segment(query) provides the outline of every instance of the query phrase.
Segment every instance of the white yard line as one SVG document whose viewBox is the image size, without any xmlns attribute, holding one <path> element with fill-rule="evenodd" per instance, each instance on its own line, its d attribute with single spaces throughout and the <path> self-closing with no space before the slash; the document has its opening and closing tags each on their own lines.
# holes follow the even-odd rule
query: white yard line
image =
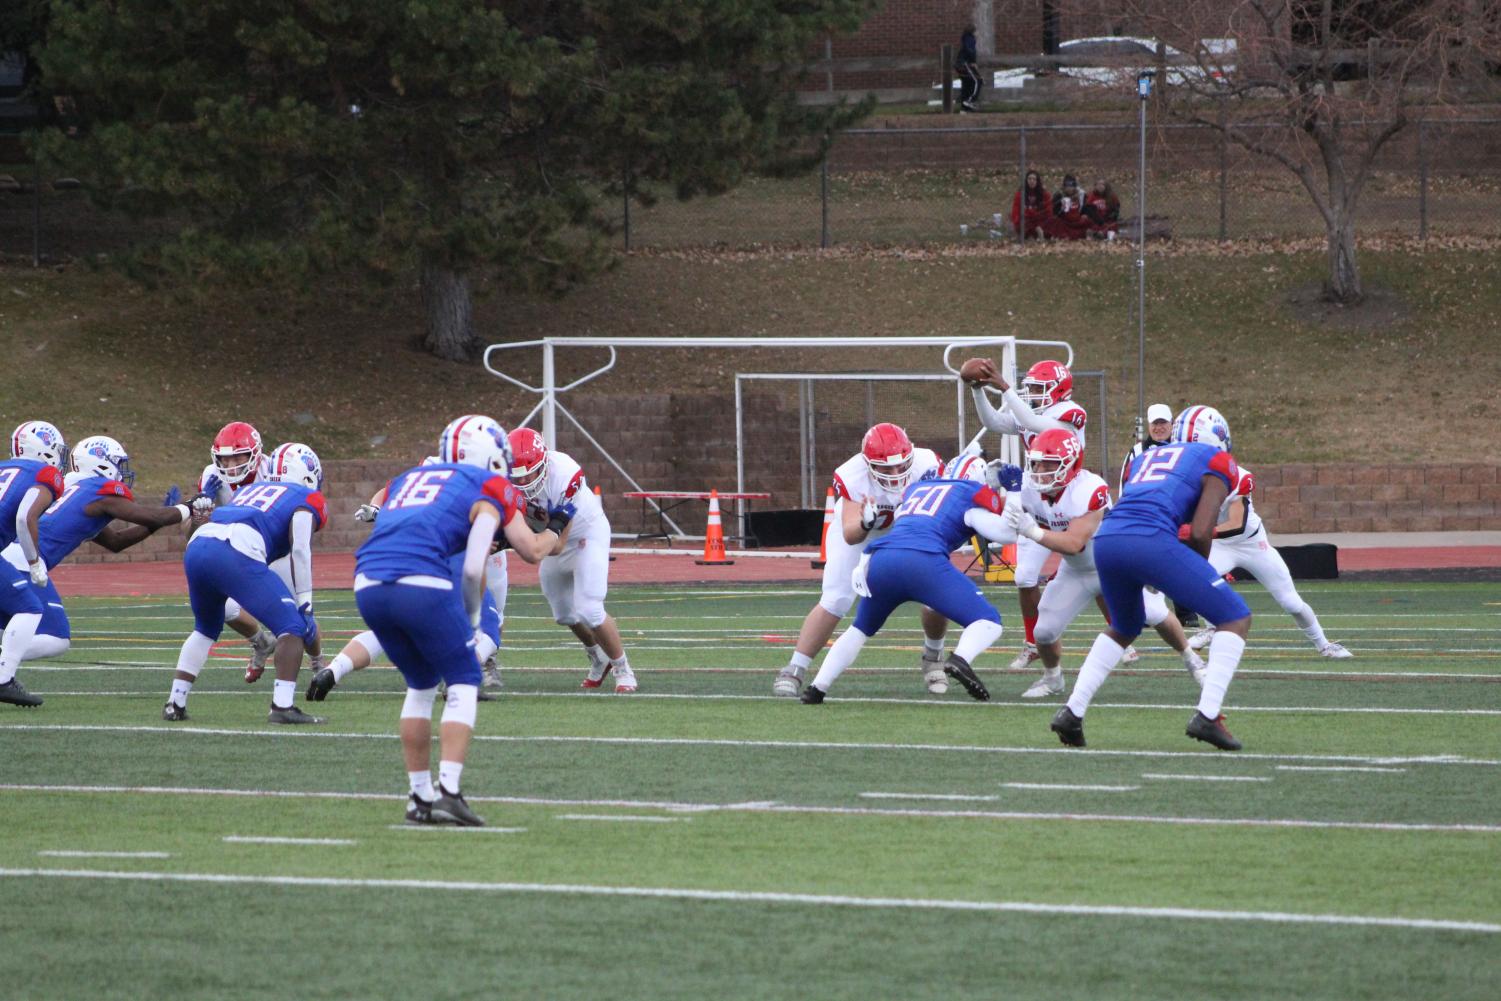
<svg viewBox="0 0 1501 1001">
<path fill-rule="evenodd" d="M 613 799 L 579 799 L 501 796 L 468 796 L 470 802 L 552 807 L 603 807 L 629 809 L 652 809 L 696 813 L 736 813 L 993 820 L 1056 821 L 1328 830 L 1501 834 L 1501 825 L 1349 821 L 1334 821 L 1299 818 L 1226 818 L 1136 814 L 1113 814 L 1055 811 L 928 810 L 913 808 L 846 807 L 784 804 L 779 802 L 714 803 Z M 370 793 L 204 788 L 3 784 L 0 790 L 63 793 L 223 796 L 227 797 L 385 801 L 394 805 L 405 801 L 403 797 L 386 793 Z"/>
<path fill-rule="evenodd" d="M 97 851 L 75 850 L 43 850 L 36 852 L 38 856 L 45 857 L 66 858 L 155 859 L 167 859 L 172 857 L 171 853 L 158 851 Z"/>
<path fill-rule="evenodd" d="M 968 802 L 988 802 L 997 801 L 1000 797 L 993 795 L 941 794 L 868 791 L 859 793 L 860 798 L 894 800 L 922 800 Z"/>
<path fill-rule="evenodd" d="M 1402 768 L 1362 766 L 1310 766 L 1276 765 L 1275 770 L 1299 772 L 1354 772 L 1377 773 L 1405 773 L 1408 769 Z"/>
<path fill-rule="evenodd" d="M 691 817 L 679 816 L 634 815 L 608 814 L 589 814 L 568 813 L 555 815 L 554 819 L 574 821 L 636 822 L 657 823 L 668 823 L 691 820 Z"/>
<path fill-rule="evenodd" d="M 249 836 L 229 835 L 221 838 L 224 843 L 282 845 L 325 846 L 351 846 L 358 843 L 356 839 L 291 837 L 283 836 Z"/>
<path fill-rule="evenodd" d="M 1149 920 L 1209 920 L 1296 925 L 1354 926 L 1501 935 L 1501 924 L 1482 922 L 1395 916 L 1101 905 L 1015 901 L 875 897 L 740 890 L 570 884 L 278 876 L 217 873 L 146 872 L 19 868 L 2 868 L 0 877 L 175 882 L 214 885 L 247 885 L 329 889 L 379 889 L 675 899 L 714 902 L 893 909 L 1104 917 Z"/>
<path fill-rule="evenodd" d="M 1191 774 L 1143 773 L 1141 778 L 1159 781 L 1193 781 L 1216 782 L 1269 782 L 1273 780 L 1269 777 L 1249 776 L 1226 776 Z"/>
<path fill-rule="evenodd" d="M 1004 782 L 999 784 L 1004 788 L 1028 790 L 1089 791 L 1127 792 L 1140 790 L 1140 785 L 1077 784 L 1052 783 Z"/>
<path fill-rule="evenodd" d="M 524 827 L 474 827 L 449 824 L 389 824 L 386 829 L 395 830 L 418 831 L 460 831 L 476 833 L 500 834 L 523 833 L 528 829 Z"/>
</svg>

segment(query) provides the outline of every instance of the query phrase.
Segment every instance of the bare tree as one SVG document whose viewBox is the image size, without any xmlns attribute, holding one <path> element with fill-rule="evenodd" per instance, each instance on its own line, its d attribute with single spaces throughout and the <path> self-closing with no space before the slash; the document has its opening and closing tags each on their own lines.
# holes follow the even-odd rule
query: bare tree
<svg viewBox="0 0 1501 1001">
<path fill-rule="evenodd" d="M 1501 4 L 1491 0 L 1116 0 L 1109 5 L 1112 19 L 1182 52 L 1162 102 L 1171 117 L 1220 129 L 1233 142 L 1284 167 L 1298 178 L 1325 224 L 1328 253 L 1327 298 L 1350 305 L 1364 297 L 1355 243 L 1357 209 L 1378 154 L 1401 132 L 1466 100 L 1494 90 L 1496 66 L 1501 59 Z M 1086 20 L 1100 17 L 1100 0 L 1077 0 L 1075 10 Z M 1234 46 L 1214 44 L 1216 39 L 1234 39 Z"/>
</svg>

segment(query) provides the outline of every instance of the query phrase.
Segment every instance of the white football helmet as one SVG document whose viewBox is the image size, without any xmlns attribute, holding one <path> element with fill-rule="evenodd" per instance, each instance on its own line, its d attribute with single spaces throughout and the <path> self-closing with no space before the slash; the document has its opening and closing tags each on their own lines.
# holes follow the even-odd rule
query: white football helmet
<svg viewBox="0 0 1501 1001">
<path fill-rule="evenodd" d="M 1228 423 L 1218 411 L 1211 407 L 1199 405 L 1185 408 L 1174 420 L 1171 440 L 1175 442 L 1195 442 L 1212 445 L 1225 451 L 1232 451 L 1231 435 Z"/>
<path fill-rule="evenodd" d="M 942 465 L 941 478 L 952 480 L 966 480 L 982 483 L 986 482 L 986 461 L 977 454 L 965 452 L 951 458 Z"/>
<path fill-rule="evenodd" d="M 467 415 L 451 422 L 443 431 L 439 438 L 438 456 L 442 462 L 472 465 L 502 476 L 508 476 L 511 464 L 511 450 L 507 434 L 501 425 L 491 418 L 481 415 Z"/>
<path fill-rule="evenodd" d="M 322 490 L 323 478 L 320 461 L 314 451 L 305 444 L 292 442 L 281 444 L 273 450 L 267 460 L 263 478 L 270 482 L 299 484 L 314 490 Z"/>
<path fill-rule="evenodd" d="M 62 435 L 54 425 L 44 421 L 28 421 L 19 425 L 13 433 L 11 441 L 12 457 L 31 459 L 44 462 L 61 470 L 65 469 L 66 446 Z"/>
<path fill-rule="evenodd" d="M 131 468 L 129 456 L 118 441 L 108 436 L 98 435 L 83 439 L 72 449 L 72 465 L 74 471 L 87 477 L 102 477 L 123 482 L 129 487 L 134 483 L 135 473 Z"/>
</svg>

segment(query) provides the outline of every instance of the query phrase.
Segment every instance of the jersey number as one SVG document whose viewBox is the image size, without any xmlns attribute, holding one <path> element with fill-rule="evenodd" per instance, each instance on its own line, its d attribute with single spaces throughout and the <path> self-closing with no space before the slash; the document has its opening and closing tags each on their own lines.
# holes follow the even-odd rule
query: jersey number
<svg viewBox="0 0 1501 1001">
<path fill-rule="evenodd" d="M 15 468 L 10 469 L 0 470 L 0 498 L 3 498 L 21 471 Z"/>
<path fill-rule="evenodd" d="M 437 499 L 443 487 L 452 476 L 452 470 L 430 470 L 409 478 L 396 495 L 387 502 L 386 509 L 402 509 L 429 505 Z"/>
<path fill-rule="evenodd" d="M 1139 483 L 1160 481 L 1166 478 L 1169 472 L 1175 468 L 1184 453 L 1181 448 L 1158 447 L 1148 453 L 1129 482 L 1134 484 Z"/>
<path fill-rule="evenodd" d="M 952 484 L 936 484 L 929 486 L 916 487 L 897 509 L 895 513 L 896 518 L 912 514 L 934 516 L 952 488 Z"/>
<path fill-rule="evenodd" d="M 56 500 L 53 504 L 49 506 L 43 514 L 44 517 L 53 514 L 68 502 L 79 490 L 79 486 L 75 484 L 65 488 L 63 492 Z M 3 490 L 0 490 L 0 494 L 3 494 Z"/>
<path fill-rule="evenodd" d="M 239 492 L 233 497 L 232 504 L 236 506 L 242 506 L 254 508 L 264 513 L 269 513 L 273 506 L 286 492 L 286 486 L 270 484 L 255 484 Z"/>
</svg>

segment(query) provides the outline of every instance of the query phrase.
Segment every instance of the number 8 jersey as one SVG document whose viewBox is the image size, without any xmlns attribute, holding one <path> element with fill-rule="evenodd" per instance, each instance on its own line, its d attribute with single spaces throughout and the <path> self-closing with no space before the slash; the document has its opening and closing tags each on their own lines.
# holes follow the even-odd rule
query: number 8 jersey
<svg viewBox="0 0 1501 1001">
<path fill-rule="evenodd" d="M 1105 517 L 1096 538 L 1112 535 L 1150 535 L 1160 533 L 1176 535 L 1179 527 L 1191 519 L 1202 492 L 1202 478 L 1207 474 L 1218 475 L 1233 492 L 1240 473 L 1233 456 L 1215 446 L 1201 443 L 1172 443 L 1147 450 L 1133 462 L 1119 500 Z"/>
<path fill-rule="evenodd" d="M 392 582 L 408 576 L 426 575 L 450 581 L 452 574 L 448 558 L 465 550 L 470 530 L 469 512 L 476 501 L 487 500 L 500 510 L 501 526 L 525 508 L 525 498 L 504 478 L 474 466 L 442 463 L 415 467 L 396 476 L 388 485 L 386 501 L 370 536 L 356 553 L 356 573 L 373 581 Z"/>
</svg>

